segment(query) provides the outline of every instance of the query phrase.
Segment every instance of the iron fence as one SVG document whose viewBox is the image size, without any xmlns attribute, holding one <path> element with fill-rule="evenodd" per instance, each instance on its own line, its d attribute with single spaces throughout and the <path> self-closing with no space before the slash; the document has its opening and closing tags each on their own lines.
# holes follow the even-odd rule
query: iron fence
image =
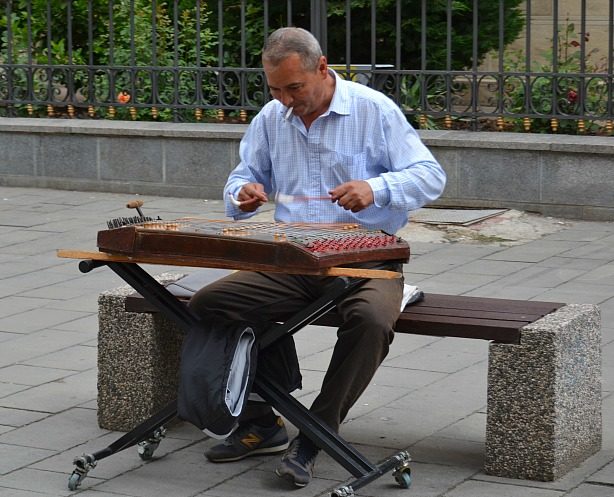
<svg viewBox="0 0 614 497">
<path fill-rule="evenodd" d="M 230 120 L 246 121 L 270 98 L 259 62 L 261 47 L 267 33 L 283 24 L 308 28 L 319 38 L 331 64 L 343 77 L 356 79 L 389 94 L 418 127 L 612 133 L 614 117 L 614 0 L 572 2 L 553 0 L 444 0 L 432 3 L 425 0 L 291 0 L 283 1 L 217 0 L 0 0 L 0 116 L 47 116 L 181 121 Z"/>
</svg>

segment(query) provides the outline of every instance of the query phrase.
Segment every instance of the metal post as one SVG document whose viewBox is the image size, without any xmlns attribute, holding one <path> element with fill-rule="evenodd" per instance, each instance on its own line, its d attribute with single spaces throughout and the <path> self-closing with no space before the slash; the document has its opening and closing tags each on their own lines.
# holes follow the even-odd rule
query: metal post
<svg viewBox="0 0 614 497">
<path fill-rule="evenodd" d="M 311 32 L 319 41 L 323 51 L 325 54 L 327 51 L 327 4 L 326 0 L 311 0 Z"/>
</svg>

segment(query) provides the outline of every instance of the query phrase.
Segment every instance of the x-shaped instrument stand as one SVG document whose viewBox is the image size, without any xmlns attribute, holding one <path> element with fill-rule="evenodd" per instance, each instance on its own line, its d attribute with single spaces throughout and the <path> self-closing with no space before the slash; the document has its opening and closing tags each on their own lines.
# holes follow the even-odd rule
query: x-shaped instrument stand
<svg viewBox="0 0 614 497">
<path fill-rule="evenodd" d="M 410 459 L 408 452 L 402 451 L 378 464 L 373 464 L 327 426 L 311 414 L 309 410 L 285 391 L 271 378 L 257 372 L 252 389 L 352 475 L 356 479 L 331 491 L 331 497 L 352 497 L 355 491 L 392 470 L 397 483 L 405 489 L 411 484 Z M 60 257 L 83 258 L 79 265 L 80 272 L 87 273 L 100 266 L 107 266 L 112 270 L 165 316 L 186 332 L 203 327 L 201 319 L 137 264 L 151 262 L 151 260 L 136 260 L 125 257 L 112 257 L 94 252 L 57 251 Z M 76 457 L 74 461 L 75 468 L 69 478 L 68 486 L 70 490 L 76 490 L 88 473 L 99 461 L 136 444 L 140 457 L 145 460 L 150 459 L 165 433 L 164 425 L 177 416 L 177 406 L 176 399 L 154 415 L 101 450 Z M 293 334 L 333 309 L 337 303 L 352 292 L 366 280 L 362 278 L 338 276 L 328 292 L 284 323 L 271 326 L 259 340 L 259 348 L 263 349 L 287 334 Z M 91 258 L 84 258 L 87 253 Z"/>
</svg>

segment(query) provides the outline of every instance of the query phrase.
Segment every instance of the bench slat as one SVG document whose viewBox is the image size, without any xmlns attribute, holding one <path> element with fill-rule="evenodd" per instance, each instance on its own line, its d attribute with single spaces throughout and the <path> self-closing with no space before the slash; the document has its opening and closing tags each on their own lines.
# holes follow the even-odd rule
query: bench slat
<svg viewBox="0 0 614 497">
<path fill-rule="evenodd" d="M 503 312 L 524 313 L 546 314 L 561 307 L 566 304 L 555 302 L 531 301 L 504 299 L 481 297 L 461 296 L 437 294 L 426 294 L 424 300 L 413 305 L 411 309 L 432 307 L 437 308 L 475 310 Z"/>
<path fill-rule="evenodd" d="M 542 317 L 544 313 L 522 313 L 510 312 L 473 310 L 469 309 L 452 309 L 429 307 L 420 307 L 415 306 L 404 311 L 403 318 L 406 319 L 408 314 L 415 316 L 443 316 L 470 317 L 477 317 L 484 319 L 504 320 L 515 321 L 532 322 Z"/>
<path fill-rule="evenodd" d="M 484 319 L 473 317 L 443 316 L 413 314 L 404 312 L 395 325 L 395 332 L 436 336 L 457 337 L 490 340 L 505 343 L 520 343 L 520 328 L 534 321 L 516 320 Z M 331 312 L 312 323 L 316 325 L 338 327 L 341 323 L 340 315 Z"/>
<path fill-rule="evenodd" d="M 560 303 L 541 302 L 434 294 L 427 294 L 424 300 L 405 308 L 395 326 L 395 332 L 439 336 L 457 337 L 490 340 L 502 343 L 520 343 L 521 331 L 522 327 L 565 305 Z M 126 298 L 125 309 L 129 312 L 158 312 L 155 308 L 139 295 L 135 294 Z M 341 323 L 339 315 L 334 312 L 329 313 L 315 321 L 314 325 L 338 327 Z"/>
</svg>

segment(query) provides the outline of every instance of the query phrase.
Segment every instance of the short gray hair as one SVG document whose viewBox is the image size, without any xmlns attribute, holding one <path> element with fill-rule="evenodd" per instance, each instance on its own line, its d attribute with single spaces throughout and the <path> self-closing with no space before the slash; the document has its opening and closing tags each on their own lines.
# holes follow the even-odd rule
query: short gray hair
<svg viewBox="0 0 614 497">
<path fill-rule="evenodd" d="M 323 54 L 318 40 L 308 31 L 302 28 L 290 27 L 284 27 L 276 30 L 268 37 L 263 48 L 262 59 L 276 66 L 289 56 L 294 53 L 298 54 L 303 64 L 304 69 L 309 70 L 316 70 Z"/>
</svg>

